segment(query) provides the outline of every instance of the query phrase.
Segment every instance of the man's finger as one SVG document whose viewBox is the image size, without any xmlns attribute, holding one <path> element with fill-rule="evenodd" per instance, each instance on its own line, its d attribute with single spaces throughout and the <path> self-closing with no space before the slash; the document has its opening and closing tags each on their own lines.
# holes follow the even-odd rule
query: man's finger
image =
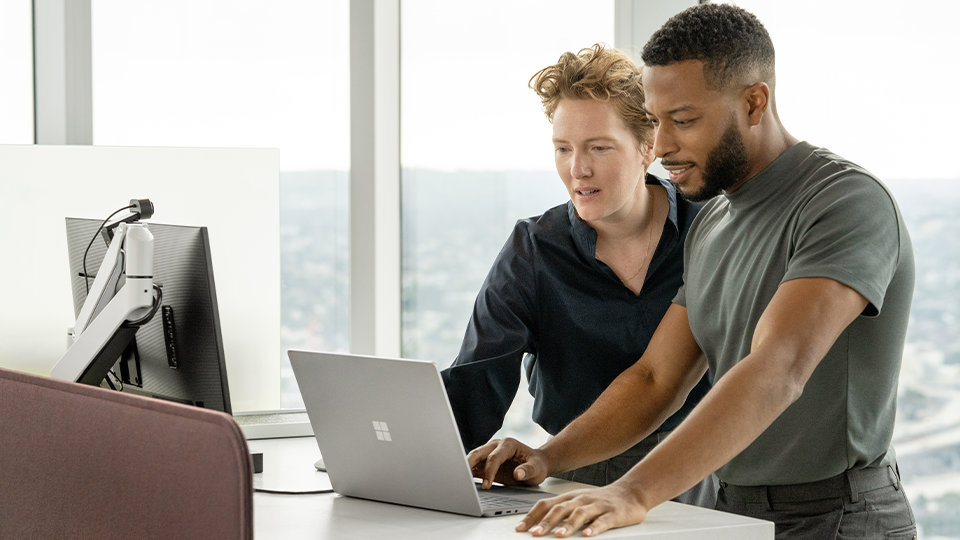
<svg viewBox="0 0 960 540">
<path fill-rule="evenodd" d="M 584 528 L 581 534 L 586 537 L 590 537 L 598 535 L 616 526 L 612 517 L 611 514 L 607 513 L 599 516 L 596 518 Z"/>
<path fill-rule="evenodd" d="M 475 468 L 484 461 L 491 451 L 496 448 L 500 441 L 501 440 L 493 440 L 471 451 L 467 454 L 468 462 L 471 468 Z"/>
<path fill-rule="evenodd" d="M 507 441 L 500 441 L 496 448 L 487 455 L 483 468 L 483 473 L 481 477 L 482 482 L 481 489 L 489 489 L 496 478 L 501 466 L 513 453 L 503 448 Z"/>
<path fill-rule="evenodd" d="M 516 532 L 524 532 L 532 529 L 535 525 L 539 524 L 546 515 L 554 506 L 567 500 L 572 496 L 569 493 L 539 500 L 531 509 L 515 528 Z"/>
<path fill-rule="evenodd" d="M 533 479 L 537 478 L 537 474 L 536 465 L 529 461 L 517 465 L 513 471 L 513 478 L 520 482 L 528 482 Z"/>
<path fill-rule="evenodd" d="M 569 537 L 586 525 L 590 524 L 601 515 L 605 515 L 603 510 L 597 505 L 593 504 L 584 505 L 575 499 L 568 504 L 567 513 L 563 521 L 556 526 L 555 536 L 560 537 Z"/>
<path fill-rule="evenodd" d="M 513 475 L 514 479 L 521 482 L 530 476 L 532 474 L 527 470 L 533 467 L 525 463 L 514 468 Z"/>
<path fill-rule="evenodd" d="M 563 528 L 565 533 L 568 532 L 567 522 L 572 510 L 576 508 L 575 503 L 563 500 L 552 506 L 540 520 L 537 524 L 532 527 L 529 532 L 534 536 L 545 536 L 558 527 Z"/>
</svg>

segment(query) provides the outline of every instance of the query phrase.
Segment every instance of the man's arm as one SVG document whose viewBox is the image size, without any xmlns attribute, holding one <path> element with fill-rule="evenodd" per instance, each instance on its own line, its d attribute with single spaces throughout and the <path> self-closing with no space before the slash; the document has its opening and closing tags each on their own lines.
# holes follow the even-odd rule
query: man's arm
<svg viewBox="0 0 960 540">
<path fill-rule="evenodd" d="M 670 436 L 618 481 L 604 488 L 574 492 L 538 503 L 516 528 L 541 536 L 559 526 L 555 534 L 561 537 L 569 536 L 588 523 L 583 536 L 593 536 L 608 529 L 641 522 L 649 509 L 684 491 L 720 467 L 748 446 L 792 403 L 798 399 L 809 377 L 841 333 L 866 308 L 867 300 L 854 290 L 834 280 L 823 278 L 809 278 L 789 281 L 780 286 L 758 323 L 753 336 L 750 353 L 718 381 L 704 399 Z"/>
<path fill-rule="evenodd" d="M 538 484 L 551 474 L 595 463 L 623 452 L 651 433 L 683 405 L 686 396 L 705 373 L 707 366 L 689 328 L 685 307 L 671 305 L 658 327 L 641 359 L 615 379 L 587 411 L 537 451 L 511 439 L 491 442 L 471 452 L 468 457 L 477 477 L 483 478 L 483 487 L 489 487 L 490 482 Z"/>
</svg>

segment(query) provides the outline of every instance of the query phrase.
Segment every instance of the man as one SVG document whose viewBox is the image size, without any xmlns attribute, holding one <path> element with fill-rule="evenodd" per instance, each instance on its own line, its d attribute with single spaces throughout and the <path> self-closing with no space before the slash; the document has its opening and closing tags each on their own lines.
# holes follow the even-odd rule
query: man
<svg viewBox="0 0 960 540">
<path fill-rule="evenodd" d="M 676 407 L 706 369 L 714 375 L 715 386 L 673 433 L 617 482 L 601 488 L 574 492 L 540 502 L 517 527 L 537 535 L 569 536 L 582 527 L 584 536 L 642 521 L 649 510 L 716 470 L 721 485 L 716 508 L 775 521 L 777 538 L 916 538 L 916 524 L 900 483 L 891 441 L 900 363 L 914 280 L 913 259 L 909 237 L 892 196 L 870 173 L 828 151 L 797 140 L 782 126 L 775 110 L 774 49 L 766 30 L 753 15 L 735 6 L 706 4 L 688 9 L 669 20 L 643 48 L 645 108 L 657 128 L 654 150 L 683 195 L 691 199 L 711 199 L 692 225 L 685 248 L 685 281 L 640 360 L 616 379 L 591 408 L 537 451 L 512 440 L 490 443 L 470 453 L 470 463 L 481 468 L 484 481 L 539 483 L 548 475 L 603 459 L 643 437 Z"/>
</svg>

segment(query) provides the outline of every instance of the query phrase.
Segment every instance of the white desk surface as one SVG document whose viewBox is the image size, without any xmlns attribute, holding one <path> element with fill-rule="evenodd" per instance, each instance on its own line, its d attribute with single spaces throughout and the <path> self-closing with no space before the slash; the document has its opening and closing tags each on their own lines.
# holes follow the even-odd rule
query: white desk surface
<svg viewBox="0 0 960 540">
<path fill-rule="evenodd" d="M 255 538 L 313 539 L 366 540 L 378 535 L 398 539 L 471 539 L 484 540 L 502 538 L 515 540 L 532 537 L 513 532 L 520 516 L 479 518 L 345 497 L 332 493 L 291 494 L 258 492 L 254 496 L 254 518 Z M 771 540 L 774 534 L 773 523 L 678 503 L 668 502 L 654 508 L 642 524 L 605 532 L 600 538 L 648 538 L 686 540 Z M 287 439 L 248 440 L 250 452 L 264 452 L 264 472 L 255 475 L 254 487 L 281 491 L 316 490 L 330 487 L 324 473 L 316 472 L 312 464 L 321 456 L 312 436 Z M 580 485 L 553 479 L 542 487 L 558 493 Z"/>
</svg>

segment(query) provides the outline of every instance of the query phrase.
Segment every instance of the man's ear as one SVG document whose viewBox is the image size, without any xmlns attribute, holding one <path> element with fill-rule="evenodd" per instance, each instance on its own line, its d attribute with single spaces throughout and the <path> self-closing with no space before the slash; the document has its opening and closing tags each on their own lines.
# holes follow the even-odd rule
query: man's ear
<svg viewBox="0 0 960 540">
<path fill-rule="evenodd" d="M 747 115 L 750 125 L 759 125 L 764 115 L 769 108 L 771 95 L 769 86 L 763 82 L 757 82 L 745 89 L 743 95 L 745 102 Z"/>
</svg>

